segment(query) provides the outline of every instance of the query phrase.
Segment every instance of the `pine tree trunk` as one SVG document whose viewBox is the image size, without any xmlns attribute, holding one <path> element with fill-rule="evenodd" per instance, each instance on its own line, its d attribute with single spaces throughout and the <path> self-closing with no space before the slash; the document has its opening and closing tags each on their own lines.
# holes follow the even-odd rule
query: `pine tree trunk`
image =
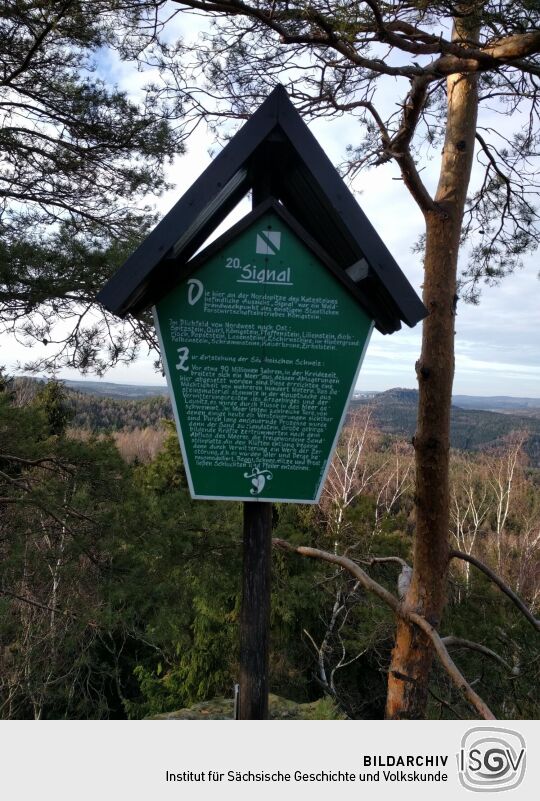
<svg viewBox="0 0 540 801">
<path fill-rule="evenodd" d="M 419 402 L 417 430 L 414 440 L 416 459 L 416 525 L 412 581 L 405 600 L 407 606 L 421 613 L 435 626 L 439 625 L 444 607 L 448 556 L 449 522 L 449 443 L 451 398 L 454 369 L 454 336 L 457 266 L 461 229 L 474 149 L 478 100 L 476 76 L 452 75 L 447 82 L 447 127 L 436 199 L 438 210 L 426 213 L 426 249 L 423 299 L 429 314 L 423 325 L 422 353 L 416 366 L 419 385 Z M 392 719 L 417 719 L 425 716 L 432 651 L 429 641 L 420 631 L 399 621 L 389 674 L 386 717 Z M 463 17 L 455 23 L 454 38 L 477 39 L 478 30 L 474 19 Z"/>
</svg>

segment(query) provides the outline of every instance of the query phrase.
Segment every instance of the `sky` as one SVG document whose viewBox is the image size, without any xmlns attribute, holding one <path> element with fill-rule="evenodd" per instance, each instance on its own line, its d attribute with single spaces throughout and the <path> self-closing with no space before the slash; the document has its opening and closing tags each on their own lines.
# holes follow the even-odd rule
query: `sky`
<svg viewBox="0 0 540 801">
<path fill-rule="evenodd" d="M 503 280 L 501 286 L 484 289 L 479 307 L 458 303 L 456 323 L 456 353 L 454 394 L 540 397 L 540 282 L 538 278 L 540 258 L 538 253 L 529 257 L 524 268 Z M 358 201 L 416 291 L 421 294 L 422 271 L 420 255 L 411 251 L 423 229 L 423 217 L 398 178 L 397 168 L 390 164 L 361 173 L 352 186 Z M 415 364 L 421 348 L 421 324 L 410 330 L 405 324 L 400 332 L 384 336 L 375 331 L 366 355 L 357 386 L 359 390 L 381 391 L 393 387 L 416 387 Z M 163 216 L 210 162 L 209 152 L 214 143 L 201 126 L 188 144 L 188 154 L 177 159 L 167 173 L 167 179 L 175 188 L 155 202 Z M 357 121 L 344 117 L 339 120 L 319 120 L 309 126 L 335 165 L 344 160 L 346 144 L 357 140 L 359 134 Z M 131 366 L 120 366 L 107 372 L 102 380 L 133 384 L 162 384 L 164 379 L 153 367 L 155 355 L 142 353 Z M 39 356 L 39 348 L 26 349 L 10 337 L 4 336 L 0 339 L 2 354 L 0 362 L 13 372 L 16 364 Z M 108 61 L 103 67 L 121 87 L 134 94 L 148 77 L 136 72 L 128 65 Z M 179 14 L 174 33 L 196 36 L 199 22 Z M 433 189 L 436 179 L 437 158 L 423 172 L 424 181 Z M 249 211 L 249 205 L 245 201 L 220 228 L 216 234 Z M 81 380 L 81 375 L 76 370 L 62 370 L 59 377 Z"/>
</svg>

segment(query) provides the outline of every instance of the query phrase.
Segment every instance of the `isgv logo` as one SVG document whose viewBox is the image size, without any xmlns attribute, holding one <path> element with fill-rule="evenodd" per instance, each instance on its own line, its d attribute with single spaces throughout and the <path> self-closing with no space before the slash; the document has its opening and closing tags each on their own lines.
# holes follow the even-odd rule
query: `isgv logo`
<svg viewBox="0 0 540 801">
<path fill-rule="evenodd" d="M 460 751 L 457 756 L 459 778 L 462 785 L 469 790 L 480 792 L 498 792 L 512 789 L 518 786 L 523 779 L 526 767 L 526 745 L 523 736 L 519 733 L 509 729 L 489 727 L 475 727 L 467 731 L 462 738 Z"/>
</svg>

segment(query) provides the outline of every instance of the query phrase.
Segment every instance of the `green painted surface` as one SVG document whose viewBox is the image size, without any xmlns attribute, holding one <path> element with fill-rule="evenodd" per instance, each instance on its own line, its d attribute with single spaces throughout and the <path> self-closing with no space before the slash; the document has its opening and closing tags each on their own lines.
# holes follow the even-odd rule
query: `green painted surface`
<svg viewBox="0 0 540 801">
<path fill-rule="evenodd" d="M 191 490 L 193 497 L 315 502 L 373 323 L 324 265 L 274 212 L 268 212 L 207 260 L 191 277 L 178 286 L 156 306 L 156 317 Z"/>
</svg>

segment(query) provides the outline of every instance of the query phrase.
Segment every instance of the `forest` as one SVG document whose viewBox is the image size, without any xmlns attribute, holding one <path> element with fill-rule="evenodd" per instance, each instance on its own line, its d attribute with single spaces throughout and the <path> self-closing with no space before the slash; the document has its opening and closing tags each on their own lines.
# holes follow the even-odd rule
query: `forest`
<svg viewBox="0 0 540 801">
<path fill-rule="evenodd" d="M 133 429 L 146 430 L 141 440 L 131 437 L 134 442 L 159 436 L 160 421 L 173 418 L 172 409 L 168 396 L 162 393 L 142 398 L 133 398 L 109 394 L 103 395 L 83 389 L 75 389 L 64 381 L 66 401 L 71 410 L 71 427 L 97 432 L 114 430 L 117 439 Z M 451 413 L 451 443 L 454 448 L 465 451 L 503 447 L 509 436 L 516 431 L 524 431 L 523 448 L 531 467 L 540 467 L 540 411 L 535 407 L 528 409 L 525 405 L 526 399 L 514 410 L 502 409 L 498 412 L 469 408 L 465 405 L 470 400 L 466 396 L 459 401 L 463 406 L 452 405 Z M 418 400 L 418 392 L 411 389 L 394 388 L 376 394 L 372 397 L 355 399 L 351 404 L 351 412 L 369 406 L 376 426 L 384 433 L 411 440 L 415 431 Z M 18 376 L 13 383 L 13 388 L 19 400 L 33 398 L 39 386 L 39 380 L 26 376 Z M 144 388 L 127 387 L 126 391 L 144 392 Z"/>
<path fill-rule="evenodd" d="M 0 396 L 1 463 L 0 584 L 0 706 L 3 719 L 110 718 L 142 719 L 231 694 L 238 675 L 238 625 L 240 602 L 242 509 L 239 503 L 191 501 L 176 435 L 171 421 L 116 430 L 75 428 L 71 400 L 61 384 L 50 380 L 29 394 L 4 374 Z M 523 449 L 524 433 L 516 431 L 499 447 L 477 452 L 451 452 L 451 547 L 496 572 L 510 593 L 520 597 L 528 616 L 472 561 L 452 559 L 448 599 L 440 634 L 458 667 L 499 718 L 537 718 L 540 711 L 540 648 L 531 628 L 540 607 L 540 470 L 530 467 Z M 394 614 L 341 567 L 273 550 L 270 686 L 274 694 L 301 704 L 325 698 L 316 716 L 372 719 L 384 716 L 388 667 L 395 629 Z M 414 528 L 413 448 L 405 439 L 379 431 L 370 406 L 351 410 L 319 505 L 275 505 L 273 538 L 350 556 L 393 594 L 405 592 Z M 474 718 L 474 712 L 438 663 L 429 684 L 428 718 Z M 124 401 L 127 416 L 134 402 Z"/>
<path fill-rule="evenodd" d="M 38 375 L 97 375 L 145 357 L 160 369 L 159 346 L 146 294 L 155 277 L 130 268 L 127 305 L 101 303 L 104 288 L 146 242 L 164 214 L 169 191 L 210 154 L 214 165 L 220 150 L 275 90 L 303 122 L 347 132 L 327 169 L 339 168 L 339 195 L 353 203 L 365 187 L 383 187 L 389 239 L 398 228 L 407 237 L 392 244 L 422 292 L 422 342 L 414 366 L 418 388 L 357 404 L 350 412 L 320 504 L 274 506 L 271 690 L 290 701 L 321 702 L 319 715 L 388 719 L 538 717 L 539 515 L 540 422 L 534 411 L 517 415 L 452 409 L 455 369 L 480 366 L 480 381 L 497 364 L 500 391 L 526 392 L 519 380 L 535 381 L 537 317 L 533 291 L 513 292 L 540 243 L 538 201 L 540 19 L 536 0 L 340 2 L 289 0 L 4 0 L 0 14 L 0 331 L 9 343 L 28 348 L 22 371 Z M 13 361 L 2 375 L 0 399 L 0 714 L 4 718 L 145 718 L 230 694 L 238 678 L 238 622 L 240 613 L 241 509 L 237 503 L 192 503 L 166 400 L 129 401 L 84 399 L 68 393 L 55 379 L 30 391 L 10 376 L 21 367 Z M 156 248 L 155 276 L 168 283 L 241 200 L 264 189 L 292 212 L 291 194 L 274 178 L 255 186 L 268 152 L 262 147 L 222 185 L 217 181 L 180 239 Z M 376 254 L 330 202 L 322 208 L 352 249 L 335 247 L 336 269 L 358 276 L 368 294 L 384 275 Z M 463 338 L 464 308 L 504 281 L 507 294 L 474 318 L 482 348 Z M 304 214 L 313 239 L 323 248 L 317 214 Z M 409 314 L 395 318 L 394 330 L 421 320 Z M 299 209 L 319 179 L 311 171 Z M 267 141 L 282 142 L 281 116 Z M 173 190 L 186 199 L 186 185 Z"/>
</svg>

